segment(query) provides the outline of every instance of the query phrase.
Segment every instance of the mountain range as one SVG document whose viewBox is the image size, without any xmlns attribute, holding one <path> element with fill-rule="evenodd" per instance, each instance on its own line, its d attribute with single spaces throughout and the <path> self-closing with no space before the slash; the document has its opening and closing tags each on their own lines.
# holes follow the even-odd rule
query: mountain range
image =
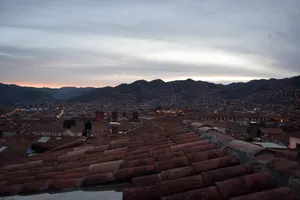
<svg viewBox="0 0 300 200">
<path fill-rule="evenodd" d="M 0 100 L 0 104 L 10 104 L 39 103 L 47 101 L 57 101 L 80 102 L 102 101 L 102 102 L 114 100 L 127 100 L 139 102 L 146 100 L 166 98 L 165 97 L 177 95 L 186 100 L 193 99 L 204 96 L 217 96 L 226 99 L 231 99 L 244 98 L 252 95 L 264 93 L 270 93 L 270 91 L 279 91 L 300 89 L 300 76 L 295 76 L 295 77 L 280 79 L 269 79 L 255 80 L 245 83 L 232 83 L 227 85 L 217 84 L 201 81 L 195 81 L 191 79 L 176 81 L 165 82 L 162 80 L 158 79 L 151 81 L 139 80 L 129 84 L 121 84 L 115 87 L 91 88 L 64 87 L 55 89 L 49 88 L 45 88 L 23 87 L 15 85 L 9 85 L 0 83 L 0 92 L 1 96 Z"/>
</svg>

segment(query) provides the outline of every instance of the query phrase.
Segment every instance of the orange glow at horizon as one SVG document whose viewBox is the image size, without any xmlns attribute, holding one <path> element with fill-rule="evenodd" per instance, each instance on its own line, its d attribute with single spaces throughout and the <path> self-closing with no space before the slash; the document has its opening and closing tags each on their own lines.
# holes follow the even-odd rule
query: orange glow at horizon
<svg viewBox="0 0 300 200">
<path fill-rule="evenodd" d="M 71 87 L 105 87 L 106 85 L 105 86 L 101 85 L 94 86 L 92 85 L 86 86 L 71 84 L 57 84 L 49 83 L 51 84 L 43 83 L 29 83 L 15 82 L 11 83 L 13 82 L 4 82 L 4 84 L 12 84 L 24 87 L 29 87 L 42 88 L 46 87 L 44 88 L 54 88 Z M 113 88 L 116 85 L 112 85 Z"/>
<path fill-rule="evenodd" d="M 7 84 L 12 84 L 24 87 L 28 87 L 43 88 L 43 87 L 50 88 L 57 88 L 66 87 L 66 85 L 55 84 L 51 84 L 35 83 L 19 83 L 13 82 L 15 83 L 4 83 Z M 74 87 L 76 87 L 75 85 Z M 78 85 L 77 87 L 79 87 Z"/>
</svg>

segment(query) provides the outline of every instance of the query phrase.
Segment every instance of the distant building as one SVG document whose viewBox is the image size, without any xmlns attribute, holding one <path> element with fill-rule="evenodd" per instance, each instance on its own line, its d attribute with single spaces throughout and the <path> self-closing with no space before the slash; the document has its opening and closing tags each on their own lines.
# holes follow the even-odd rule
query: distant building
<svg viewBox="0 0 300 200">
<path fill-rule="evenodd" d="M 289 148 L 296 149 L 300 149 L 300 132 L 296 132 L 296 133 L 289 134 Z"/>
<path fill-rule="evenodd" d="M 113 122 L 117 122 L 118 118 L 118 112 L 117 111 L 113 111 L 111 115 L 111 118 Z"/>
<path fill-rule="evenodd" d="M 96 121 L 103 121 L 104 119 L 104 111 L 96 111 L 96 113 L 95 117 Z"/>
<path fill-rule="evenodd" d="M 248 134 L 253 137 L 258 137 L 259 131 L 259 123 L 255 121 L 250 121 L 249 124 L 248 130 Z"/>
<path fill-rule="evenodd" d="M 264 137 L 270 137 L 274 135 L 281 135 L 286 133 L 281 129 L 279 128 L 260 128 L 259 131 L 259 136 Z"/>
<path fill-rule="evenodd" d="M 32 134 L 42 136 L 54 136 L 54 137 L 67 135 L 68 136 L 81 136 L 82 134 L 83 127 L 79 125 L 74 126 L 66 128 L 64 128 L 62 123 L 54 122 L 50 122 L 52 123 L 40 124 L 36 124 L 31 126 L 29 130 L 30 132 L 31 130 Z"/>
<path fill-rule="evenodd" d="M 132 114 L 133 121 L 134 120 L 138 120 L 139 118 L 139 113 L 136 111 L 135 110 Z"/>
</svg>

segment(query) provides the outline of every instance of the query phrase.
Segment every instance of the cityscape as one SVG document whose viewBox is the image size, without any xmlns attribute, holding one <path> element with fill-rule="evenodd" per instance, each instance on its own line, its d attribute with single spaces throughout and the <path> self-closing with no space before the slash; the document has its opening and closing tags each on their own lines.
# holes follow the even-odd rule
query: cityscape
<svg viewBox="0 0 300 200">
<path fill-rule="evenodd" d="M 300 1 L 258 0 L 245 1 L 235 0 L 201 0 L 151 1 L 105 0 L 73 1 L 0 0 L 0 200 L 194 200 L 300 200 L 300 23 Z"/>
<path fill-rule="evenodd" d="M 133 186 L 125 186 L 123 193 L 123 199 L 135 199 L 145 197 L 137 194 L 139 187 L 135 186 L 135 181 L 148 183 L 148 178 L 152 177 L 152 170 L 144 167 L 149 167 L 158 158 L 154 165 L 158 169 L 162 166 L 162 173 L 170 173 L 175 170 L 184 170 L 178 174 L 178 180 L 172 178 L 174 184 L 182 179 L 193 179 L 185 164 L 176 164 L 175 160 L 184 158 L 178 150 L 185 153 L 192 163 L 196 162 L 199 166 L 216 159 L 223 159 L 223 152 L 229 152 L 231 142 L 243 142 L 237 151 L 245 151 L 247 155 L 256 149 L 269 150 L 276 159 L 281 159 L 283 165 L 291 161 L 293 173 L 287 172 L 288 176 L 298 177 L 300 157 L 300 124 L 299 81 L 293 87 L 269 88 L 240 97 L 227 99 L 215 92 L 205 92 L 186 97 L 182 91 L 178 91 L 173 95 L 167 95 L 134 99 L 135 91 L 129 98 L 109 97 L 99 100 L 93 98 L 88 101 L 72 100 L 62 100 L 46 101 L 40 104 L 27 104 L 14 103 L 1 105 L 0 130 L 1 145 L 0 152 L 2 178 L 0 183 L 9 183 L 0 189 L 0 194 L 5 195 L 20 194 L 11 188 L 23 183 L 18 190 L 24 194 L 39 191 L 35 183 L 44 183 L 44 176 L 51 180 L 45 191 L 63 189 L 71 186 L 63 184 L 69 183 L 71 177 L 82 180 L 82 187 L 123 180 L 127 181 L 132 178 Z M 22 175 L 27 164 L 15 164 L 21 162 L 33 163 L 40 159 L 44 159 L 39 165 L 33 164 L 32 168 L 38 170 L 46 168 L 37 177 L 36 172 L 29 169 L 25 172 L 34 175 L 14 179 L 15 174 Z M 176 195 L 180 195 L 182 191 L 178 189 L 178 194 L 168 189 L 173 183 L 166 179 L 166 186 L 161 186 L 166 192 L 155 194 L 164 196 L 169 194 L 171 199 L 177 199 Z M 68 163 L 78 167 L 78 172 L 68 169 Z M 82 172 L 86 170 L 85 166 L 94 167 L 96 171 Z M 150 147 L 154 159 L 142 152 L 148 152 Z M 237 155 L 235 159 L 245 160 L 245 156 Z M 193 183 L 188 183 L 187 190 L 194 188 Z M 235 171 L 229 173 L 229 177 L 236 177 Z M 50 164 L 43 155 L 50 155 Z M 207 161 L 201 161 L 204 155 L 209 157 Z M 156 155 L 152 151 L 162 152 L 162 155 Z M 125 170 L 142 170 L 131 173 Z M 153 197 L 150 191 L 146 190 L 148 196 Z M 82 152 L 90 154 L 85 158 Z M 194 154 L 201 157 L 190 158 Z M 292 187 L 298 187 L 296 183 L 292 183 Z M 299 80 L 299 76 L 291 78 Z M 292 195 L 291 199 L 299 197 Z M 148 185 L 143 189 L 149 189 Z M 278 188 L 280 194 L 282 189 Z M 237 150 L 234 144 L 233 149 Z"/>
</svg>

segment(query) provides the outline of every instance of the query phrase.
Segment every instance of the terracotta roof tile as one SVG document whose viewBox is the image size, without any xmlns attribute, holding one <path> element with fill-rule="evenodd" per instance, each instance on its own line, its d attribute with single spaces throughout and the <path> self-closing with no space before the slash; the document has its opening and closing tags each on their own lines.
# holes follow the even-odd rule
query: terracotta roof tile
<svg viewBox="0 0 300 200">
<path fill-rule="evenodd" d="M 76 178 L 71 178 L 73 179 L 62 179 L 52 180 L 49 184 L 49 189 L 56 190 L 67 189 L 72 188 L 76 188 L 81 186 L 80 181 L 80 180 Z"/>
<path fill-rule="evenodd" d="M 171 151 L 178 151 L 184 149 L 182 148 L 192 147 L 200 145 L 207 144 L 207 142 L 203 140 L 201 140 L 199 141 L 192 142 L 176 145 L 170 146 Z"/>
<path fill-rule="evenodd" d="M 50 166 L 46 167 L 41 167 L 29 170 L 27 171 L 29 172 L 33 172 L 31 173 L 37 174 L 49 172 L 53 171 L 55 169 L 54 166 Z"/>
<path fill-rule="evenodd" d="M 151 174 L 153 175 L 142 176 L 133 178 L 132 181 L 133 186 L 145 186 L 154 185 L 157 183 L 155 182 L 161 181 L 161 175 L 159 174 Z"/>
<path fill-rule="evenodd" d="M 239 151 L 244 152 L 251 155 L 255 156 L 263 152 L 267 152 L 265 151 L 271 152 L 271 151 L 257 145 L 256 145 L 246 142 L 239 140 L 236 140 L 232 141 L 227 144 L 227 148 L 230 148 Z"/>
<path fill-rule="evenodd" d="M 35 193 L 43 191 L 48 189 L 49 181 L 47 181 L 41 180 L 43 181 L 39 181 L 29 182 L 22 185 L 21 192 L 23 194 L 31 193 Z"/>
<path fill-rule="evenodd" d="M 36 177 L 34 176 L 22 176 L 24 177 L 19 177 L 11 178 L 7 181 L 6 185 L 13 185 L 24 184 L 24 183 L 32 181 L 36 179 Z"/>
<path fill-rule="evenodd" d="M 217 146 L 214 144 L 207 144 L 209 143 L 193 147 L 185 148 L 183 148 L 183 150 L 186 154 L 197 153 L 195 152 L 205 151 L 217 149 Z"/>
<path fill-rule="evenodd" d="M 0 196 L 15 195 L 19 194 L 21 190 L 21 186 L 23 185 L 10 185 L 8 186 L 4 186 L 0 187 Z"/>
<path fill-rule="evenodd" d="M 186 156 L 190 159 L 189 160 L 191 163 L 196 162 L 204 161 L 210 159 L 222 157 L 227 156 L 227 154 L 225 150 L 221 149 L 216 149 L 218 150 L 213 150 L 200 152 L 196 153 L 189 154 Z"/>
<path fill-rule="evenodd" d="M 150 158 L 151 156 L 149 152 L 145 153 L 143 153 L 134 155 L 126 156 L 124 158 L 125 161 L 136 160 L 146 158 Z"/>
<path fill-rule="evenodd" d="M 128 147 L 130 151 L 134 151 L 135 150 L 149 148 L 147 149 L 152 149 L 153 147 L 154 146 L 150 144 L 146 144 L 142 146 L 134 146 Z"/>
<path fill-rule="evenodd" d="M 156 171 L 159 172 L 175 168 L 179 167 L 188 166 L 190 164 L 187 158 L 188 157 L 178 157 L 180 158 L 175 158 L 168 160 L 157 162 L 155 164 Z"/>
<path fill-rule="evenodd" d="M 292 189 L 288 187 L 280 187 L 282 188 L 271 189 L 273 190 L 268 190 L 260 192 L 247 195 L 234 198 L 229 199 L 232 200 L 257 200 L 261 199 L 272 200 L 283 200 L 281 199 L 288 200 L 299 200 L 300 198 L 300 196 L 296 194 L 296 192 Z"/>
<path fill-rule="evenodd" d="M 185 139 L 178 140 L 174 140 L 174 143 L 177 144 L 181 144 L 193 142 L 200 141 L 204 140 L 204 139 L 196 135 L 192 136 L 194 137 L 189 137 Z"/>
<path fill-rule="evenodd" d="M 147 147 L 144 148 L 142 148 L 135 150 L 127 152 L 127 154 L 125 155 L 129 156 L 141 154 L 150 152 L 149 151 L 149 148 Z"/>
<path fill-rule="evenodd" d="M 123 155 L 127 153 L 128 149 L 127 147 L 122 147 L 124 148 L 120 148 L 109 150 L 104 151 L 104 155 L 107 156 L 118 155 L 123 154 Z"/>
<path fill-rule="evenodd" d="M 5 184 L 6 186 L 7 181 L 0 181 L 0 187 L 4 186 Z"/>
<path fill-rule="evenodd" d="M 82 155 L 63 155 L 59 157 L 58 160 L 60 162 L 66 162 L 77 161 L 81 159 L 82 157 Z"/>
<path fill-rule="evenodd" d="M 148 147 L 149 148 L 153 146 L 153 145 L 147 142 L 148 143 L 145 142 L 141 142 L 143 143 L 132 143 L 127 147 L 131 150 L 134 150 L 142 148 L 144 148 Z"/>
<path fill-rule="evenodd" d="M 195 176 L 185 177 L 172 180 L 164 181 L 157 183 L 156 188 L 157 192 L 160 197 L 167 196 L 172 194 L 184 192 L 190 190 L 197 189 L 203 187 L 205 184 L 204 180 L 202 176 L 203 175 L 197 175 Z"/>
<path fill-rule="evenodd" d="M 103 173 L 101 174 L 89 175 L 84 177 L 83 180 L 82 186 L 92 186 L 104 183 L 110 182 L 114 180 L 114 176 L 113 173 Z"/>
<path fill-rule="evenodd" d="M 19 170 L 15 171 L 7 172 L 5 174 L 5 171 L 2 177 L 3 178 L 18 177 L 25 175 L 27 175 L 28 171 L 29 170 Z M 0 179 L 1 181 L 1 176 Z"/>
<path fill-rule="evenodd" d="M 0 173 L 3 172 L 12 171 L 19 170 L 23 170 L 32 168 L 37 167 L 41 165 L 42 165 L 42 160 L 37 160 L 39 161 L 34 161 L 21 164 L 8 165 L 4 167 L 0 168 Z"/>
<path fill-rule="evenodd" d="M 174 179 L 187 176 L 193 175 L 195 173 L 194 170 L 193 166 L 188 166 L 184 167 L 176 168 L 164 171 L 161 172 L 161 179 L 163 180 L 167 180 Z"/>
<path fill-rule="evenodd" d="M 171 152 L 169 148 L 160 148 L 162 149 L 158 149 L 150 150 L 151 155 L 155 156 L 169 153 Z"/>
<path fill-rule="evenodd" d="M 193 190 L 186 192 L 176 194 L 168 196 L 161 198 L 163 200 L 184 200 L 182 199 L 197 200 L 199 199 L 204 200 L 220 200 L 221 198 L 217 187 L 215 186 L 211 186 L 213 187 L 208 187 L 201 189 Z"/>
<path fill-rule="evenodd" d="M 125 162 L 121 163 L 120 168 L 126 168 L 135 167 L 149 165 L 154 165 L 154 159 L 152 158 L 146 158 L 144 159 L 140 159 L 136 160 L 124 161 Z"/>
<path fill-rule="evenodd" d="M 126 168 L 120 169 L 116 171 L 115 178 L 118 180 L 122 180 L 131 179 L 131 178 L 140 176 L 147 175 L 155 173 L 155 169 L 154 165 L 146 165 L 148 166 L 143 166 L 130 168 Z"/>
<path fill-rule="evenodd" d="M 172 146 L 176 144 L 172 142 L 170 143 L 168 143 L 159 145 L 155 145 L 153 148 L 154 150 L 163 149 L 170 148 L 168 147 Z"/>
<path fill-rule="evenodd" d="M 99 173 L 97 174 L 104 173 L 111 173 L 116 170 L 119 169 L 120 166 L 123 161 L 124 160 L 119 160 L 117 161 L 105 162 L 103 163 L 93 164 L 89 166 L 89 173 Z"/>
<path fill-rule="evenodd" d="M 90 149 L 86 151 L 85 150 L 85 154 L 91 154 L 93 153 L 104 152 L 106 149 L 107 151 L 108 145 L 101 145 L 103 146 L 98 146 Z"/>
<path fill-rule="evenodd" d="M 103 153 L 94 153 L 92 154 L 86 154 L 81 157 L 81 160 L 84 161 L 90 161 L 97 160 L 97 161 L 105 156 L 104 155 Z"/>
<path fill-rule="evenodd" d="M 186 133 L 175 135 L 171 137 L 173 141 L 174 140 L 179 140 L 184 139 L 190 137 L 194 137 L 196 134 L 193 132 L 190 132 Z"/>
<path fill-rule="evenodd" d="M 165 154 L 155 156 L 155 161 L 160 161 L 167 160 L 177 157 L 183 157 L 185 155 L 182 151 L 178 151 L 178 152 L 167 153 Z"/>
<path fill-rule="evenodd" d="M 79 139 L 79 140 L 77 139 L 75 140 L 70 142 L 57 147 L 51 150 L 52 151 L 58 151 L 69 148 L 78 146 L 83 144 L 84 142 L 84 141 Z"/>
<path fill-rule="evenodd" d="M 66 170 L 76 168 L 86 167 L 92 164 L 98 163 L 99 162 L 93 160 L 91 161 L 84 161 L 78 162 L 80 161 L 74 161 L 70 162 L 60 163 L 57 165 L 55 167 L 56 170 Z"/>
<path fill-rule="evenodd" d="M 121 139 L 119 140 L 115 140 L 111 141 L 110 146 L 109 144 L 108 150 L 120 148 L 125 147 L 127 147 L 129 143 L 129 139 Z"/>
<path fill-rule="evenodd" d="M 300 178 L 300 164 L 297 163 L 286 159 L 284 158 L 275 158 L 271 160 L 268 165 L 269 165 L 270 168 L 282 173 L 291 174 L 296 177 Z"/>
<path fill-rule="evenodd" d="M 194 170 L 198 173 L 211 170 L 220 168 L 225 167 L 232 165 L 238 164 L 238 161 L 236 157 L 232 156 L 225 156 L 227 157 L 223 157 L 207 160 L 201 162 L 197 162 L 193 163 Z"/>
<path fill-rule="evenodd" d="M 76 168 L 67 169 L 66 171 L 70 173 L 75 172 L 88 172 L 89 167 L 87 165 L 86 167 L 82 167 Z"/>
<path fill-rule="evenodd" d="M 222 197 L 222 198 L 227 199 L 234 197 L 240 196 L 246 194 L 263 191 L 264 190 L 271 189 L 274 185 L 270 176 L 264 173 L 255 173 L 257 174 L 252 174 L 232 179 L 226 180 L 222 182 L 217 182 L 216 184 L 219 190 Z"/>
<path fill-rule="evenodd" d="M 52 155 L 54 156 L 49 155 L 49 156 L 41 158 L 43 161 L 43 163 L 50 162 L 50 163 L 58 161 L 58 156 Z"/>
<path fill-rule="evenodd" d="M 42 180 L 47 179 L 51 179 L 56 176 L 65 174 L 65 172 L 63 171 L 54 171 L 52 172 L 42 173 L 37 176 L 37 179 Z"/>
<path fill-rule="evenodd" d="M 76 150 L 68 152 L 66 155 L 70 156 L 83 155 L 85 151 L 88 151 L 85 149 L 81 150 Z"/>
<path fill-rule="evenodd" d="M 68 179 L 77 178 L 81 178 L 83 177 L 88 173 L 84 172 L 70 172 L 66 171 L 65 174 L 62 174 L 54 176 L 51 178 L 55 180 L 56 179 Z"/>
<path fill-rule="evenodd" d="M 151 144 L 154 145 L 160 145 L 172 143 L 174 142 L 169 138 L 162 138 L 158 139 L 160 138 L 154 138 L 156 139 L 151 139 Z"/>
<path fill-rule="evenodd" d="M 100 158 L 99 158 L 98 162 L 103 163 L 103 162 L 107 162 L 116 161 L 124 159 L 124 155 L 122 154 L 120 155 L 114 155 L 108 156 L 104 156 Z"/>
<path fill-rule="evenodd" d="M 227 167 L 225 168 L 221 168 L 201 173 L 207 185 L 211 185 L 219 181 L 221 181 L 249 174 L 252 172 L 251 168 L 247 165 L 238 165 L 237 166 Z"/>
<path fill-rule="evenodd" d="M 156 191 L 156 187 L 154 186 L 146 186 L 142 187 L 137 187 L 124 189 L 123 194 L 123 200 L 142 200 L 140 199 L 147 200 L 154 200 L 158 199 L 157 193 Z"/>
</svg>

